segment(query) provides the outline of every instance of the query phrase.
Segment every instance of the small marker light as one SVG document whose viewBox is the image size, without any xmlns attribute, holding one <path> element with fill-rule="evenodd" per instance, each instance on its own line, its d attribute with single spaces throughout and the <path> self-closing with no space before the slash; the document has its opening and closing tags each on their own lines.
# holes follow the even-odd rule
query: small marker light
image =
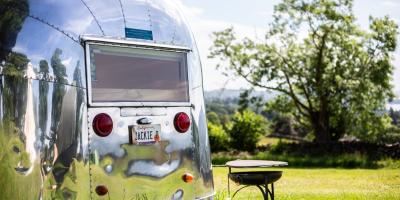
<svg viewBox="0 0 400 200">
<path fill-rule="evenodd" d="M 184 182 L 189 183 L 193 182 L 194 178 L 194 176 L 192 174 L 188 173 L 187 173 L 183 175 L 182 178 Z"/>
</svg>

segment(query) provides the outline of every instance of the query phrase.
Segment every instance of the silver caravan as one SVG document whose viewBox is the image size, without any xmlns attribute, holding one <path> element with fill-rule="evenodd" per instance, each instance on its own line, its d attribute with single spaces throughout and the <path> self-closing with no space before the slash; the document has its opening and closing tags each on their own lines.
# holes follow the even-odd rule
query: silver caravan
<svg viewBox="0 0 400 200">
<path fill-rule="evenodd" d="M 183 18 L 171 0 L 0 0 L 0 90 L 0 199 L 112 199 L 116 200 L 147 199 L 211 199 L 214 195 L 211 164 L 204 105 L 201 66 L 195 42 Z"/>
</svg>

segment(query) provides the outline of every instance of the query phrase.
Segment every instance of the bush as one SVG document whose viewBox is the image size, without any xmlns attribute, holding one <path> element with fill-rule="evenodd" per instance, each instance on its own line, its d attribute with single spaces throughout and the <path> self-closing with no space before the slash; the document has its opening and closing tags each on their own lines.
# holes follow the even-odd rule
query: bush
<svg viewBox="0 0 400 200">
<path fill-rule="evenodd" d="M 208 112 L 207 114 L 207 118 L 208 122 L 210 122 L 214 124 L 221 124 L 221 122 L 217 113 L 213 112 Z"/>
<path fill-rule="evenodd" d="M 208 124 L 208 129 L 210 144 L 212 152 L 222 151 L 230 149 L 229 148 L 229 137 L 221 125 L 217 124 L 214 124 L 210 122 Z"/>
<path fill-rule="evenodd" d="M 258 115 L 253 112 L 249 110 L 246 110 L 241 113 L 237 113 L 233 116 L 232 121 L 232 126 L 228 132 L 230 136 L 231 140 L 231 147 L 238 150 L 253 151 L 256 149 L 256 145 L 260 138 L 260 136 L 265 134 L 266 121 L 264 117 L 260 115 Z"/>
</svg>

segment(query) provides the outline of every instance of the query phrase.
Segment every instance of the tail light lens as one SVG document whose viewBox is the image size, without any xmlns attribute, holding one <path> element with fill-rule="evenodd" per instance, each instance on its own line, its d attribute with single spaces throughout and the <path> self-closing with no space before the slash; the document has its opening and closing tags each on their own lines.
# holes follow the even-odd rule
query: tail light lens
<svg viewBox="0 0 400 200">
<path fill-rule="evenodd" d="M 104 113 L 103 113 L 96 115 L 94 119 L 93 120 L 93 129 L 96 134 L 101 137 L 106 137 L 111 134 L 113 127 L 113 123 L 112 118 L 108 115 Z"/>
<path fill-rule="evenodd" d="M 107 187 L 103 185 L 98 185 L 100 186 L 97 186 L 95 190 L 96 192 L 99 196 L 103 196 L 107 194 L 108 193 L 108 189 Z"/>
<path fill-rule="evenodd" d="M 194 176 L 192 174 L 188 173 L 187 173 L 182 176 L 182 180 L 187 183 L 189 183 L 193 182 L 194 178 Z"/>
<path fill-rule="evenodd" d="M 183 133 L 187 132 L 189 128 L 191 123 L 190 120 L 189 116 L 185 113 L 183 112 L 177 113 L 174 119 L 174 124 L 175 128 L 178 132 Z"/>
</svg>

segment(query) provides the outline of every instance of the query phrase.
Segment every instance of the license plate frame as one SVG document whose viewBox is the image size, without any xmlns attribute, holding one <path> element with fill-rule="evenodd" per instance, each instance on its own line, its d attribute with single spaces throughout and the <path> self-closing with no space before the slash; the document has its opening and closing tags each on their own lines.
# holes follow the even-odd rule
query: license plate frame
<svg viewBox="0 0 400 200">
<path fill-rule="evenodd" d="M 161 125 L 159 124 L 147 124 L 145 125 L 137 125 L 129 126 L 129 140 L 131 144 L 142 145 L 149 145 L 154 144 L 160 141 Z"/>
</svg>

